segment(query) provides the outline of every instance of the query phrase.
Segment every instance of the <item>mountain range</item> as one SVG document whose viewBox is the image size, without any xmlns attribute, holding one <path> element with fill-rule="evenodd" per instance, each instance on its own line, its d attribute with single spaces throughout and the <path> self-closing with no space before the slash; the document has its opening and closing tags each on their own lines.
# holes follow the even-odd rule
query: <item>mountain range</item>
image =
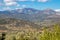
<svg viewBox="0 0 60 40">
<path fill-rule="evenodd" d="M 1 11 L 0 12 L 0 32 L 5 32 L 10 31 L 8 32 L 13 31 L 18 31 L 25 30 L 29 28 L 29 29 L 32 28 L 38 28 L 39 29 L 45 26 L 47 26 L 51 28 L 53 24 L 59 23 L 58 24 L 60 23 L 60 12 L 55 11 L 51 9 L 39 10 L 31 8 L 25 8 L 23 9 L 7 10 Z"/>
<path fill-rule="evenodd" d="M 57 12 L 51 9 L 39 10 L 31 8 L 23 8 L 25 9 L 21 9 L 9 10 L 0 11 L 0 19 L 8 18 L 12 18 L 24 20 L 36 23 L 36 24 L 39 23 L 40 25 L 40 22 L 48 22 L 52 21 L 55 22 L 60 20 L 60 12 Z"/>
</svg>

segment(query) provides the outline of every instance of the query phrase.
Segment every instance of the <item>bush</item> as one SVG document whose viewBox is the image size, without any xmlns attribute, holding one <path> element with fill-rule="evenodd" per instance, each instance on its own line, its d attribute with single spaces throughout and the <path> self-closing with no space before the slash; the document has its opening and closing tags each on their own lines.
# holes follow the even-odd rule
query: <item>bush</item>
<svg viewBox="0 0 60 40">
<path fill-rule="evenodd" d="M 27 31 L 29 32 L 23 31 L 15 33 L 10 33 L 6 34 L 5 39 L 6 40 L 60 40 L 60 26 L 58 25 L 54 25 L 54 27 L 50 28 L 52 29 L 44 27 L 41 33 L 38 31 Z M 28 28 L 28 30 L 29 30 L 29 29 Z M 34 30 L 34 29 L 33 28 L 33 30 Z"/>
</svg>

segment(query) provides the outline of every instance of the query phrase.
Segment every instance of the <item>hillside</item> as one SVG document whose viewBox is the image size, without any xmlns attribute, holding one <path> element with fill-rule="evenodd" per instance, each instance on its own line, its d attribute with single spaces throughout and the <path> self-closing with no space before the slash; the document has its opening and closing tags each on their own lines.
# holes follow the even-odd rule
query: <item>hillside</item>
<svg viewBox="0 0 60 40">
<path fill-rule="evenodd" d="M 17 19 L 11 18 L 7 18 L 5 19 L 0 19 L 0 32 L 6 32 L 10 30 L 11 31 L 18 31 L 30 28 L 40 28 L 42 27 L 38 25 L 31 22 L 26 21 Z"/>
</svg>

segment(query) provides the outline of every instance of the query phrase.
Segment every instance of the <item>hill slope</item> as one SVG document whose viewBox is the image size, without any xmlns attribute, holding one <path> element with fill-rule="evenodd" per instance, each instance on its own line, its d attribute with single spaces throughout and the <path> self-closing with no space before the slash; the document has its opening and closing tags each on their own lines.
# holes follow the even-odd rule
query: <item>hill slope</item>
<svg viewBox="0 0 60 40">
<path fill-rule="evenodd" d="M 0 31 L 2 31 L 2 32 L 6 30 L 6 31 L 10 30 L 11 31 L 17 31 L 22 29 L 31 28 L 38 28 L 42 27 L 38 25 L 31 22 L 26 21 L 17 19 L 9 18 L 5 18 L 7 19 L 0 19 Z"/>
</svg>

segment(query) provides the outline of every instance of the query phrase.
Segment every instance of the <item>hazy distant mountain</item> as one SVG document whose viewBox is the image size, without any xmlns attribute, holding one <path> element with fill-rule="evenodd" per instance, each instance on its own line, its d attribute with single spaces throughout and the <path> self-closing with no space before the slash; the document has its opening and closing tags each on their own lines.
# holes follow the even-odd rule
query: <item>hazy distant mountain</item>
<svg viewBox="0 0 60 40">
<path fill-rule="evenodd" d="M 55 11 L 51 9 L 39 10 L 31 8 L 23 8 L 25 9 L 20 9 L 12 10 L 8 11 L 10 10 L 0 11 L 0 18 L 13 18 L 20 19 L 33 22 L 37 22 L 37 23 L 41 21 L 47 20 L 50 19 L 48 20 L 54 19 L 54 21 L 56 17 L 56 19 L 59 18 L 60 18 L 60 16 L 56 15 L 59 14 Z"/>
</svg>

